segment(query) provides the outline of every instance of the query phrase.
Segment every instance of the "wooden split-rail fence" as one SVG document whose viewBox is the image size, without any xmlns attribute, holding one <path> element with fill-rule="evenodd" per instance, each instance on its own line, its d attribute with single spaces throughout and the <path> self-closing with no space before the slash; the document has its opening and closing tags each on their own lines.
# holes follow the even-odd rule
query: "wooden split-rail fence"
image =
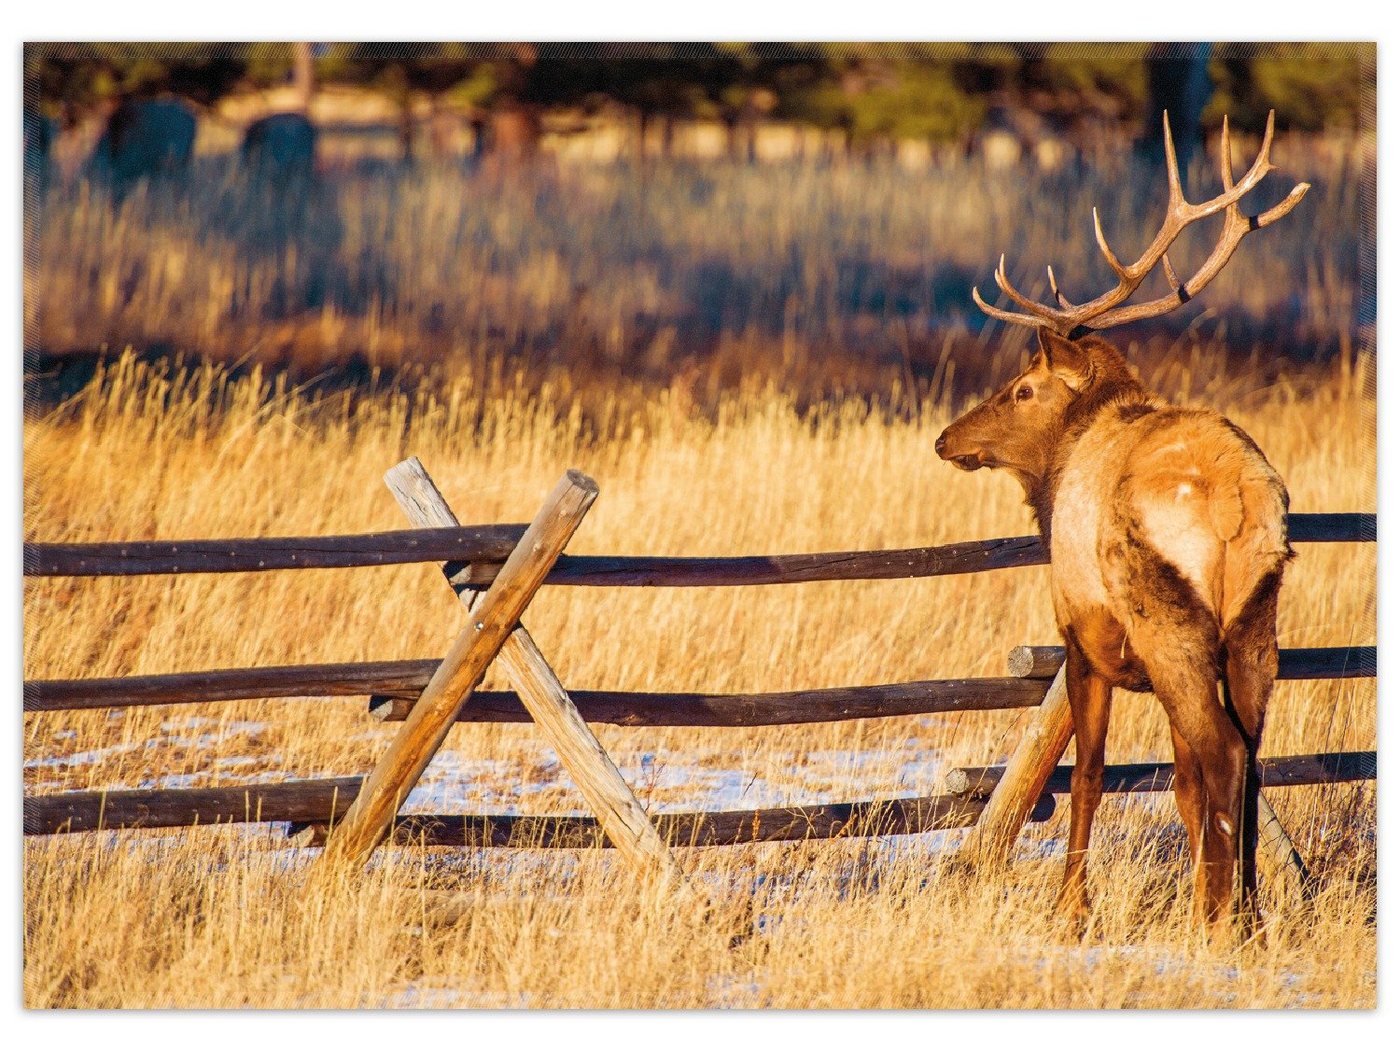
<svg viewBox="0 0 1400 1050">
<path fill-rule="evenodd" d="M 119 828 L 162 828 L 246 822 L 286 822 L 294 842 L 324 846 L 323 865 L 364 862 L 385 838 L 434 846 L 613 846 L 641 869 L 683 878 L 671 847 L 915 832 L 977 825 L 963 847 L 983 857 L 1006 857 L 1022 824 L 1051 816 L 1055 795 L 1068 792 L 1069 768 L 1059 764 L 1071 735 L 1058 648 L 1021 646 L 1010 651 L 1007 676 L 753 694 L 566 691 L 520 620 L 541 585 L 682 587 L 759 585 L 940 576 L 1048 563 L 1039 537 L 1016 537 L 911 549 L 746 557 L 605 557 L 562 553 L 599 492 L 595 482 L 573 470 L 563 476 L 529 525 L 462 526 L 420 463 L 412 458 L 391 469 L 385 480 L 413 528 L 376 534 L 290 538 L 24 545 L 25 576 L 106 576 L 263 571 L 441 562 L 448 583 L 470 613 L 468 624 L 442 659 L 247 668 L 113 678 L 25 681 L 26 713 L 283 697 L 367 696 L 370 716 L 401 726 L 380 761 L 366 776 L 217 788 L 67 792 L 24 798 L 24 832 L 42 835 Z M 953 769 L 942 795 L 717 812 L 647 814 L 593 733 L 589 722 L 634 726 L 754 726 L 1015 708 L 1038 709 L 1006 766 Z M 537 723 L 595 816 L 400 814 L 401 806 L 454 723 L 527 721 Z M 1261 763 L 1266 787 L 1375 779 L 1375 751 L 1284 756 Z M 1284 649 L 1280 679 L 1331 679 L 1375 676 L 1375 647 Z M 1374 514 L 1290 514 L 1292 542 L 1374 542 Z M 1165 791 L 1172 781 L 1170 763 L 1108 766 L 1106 791 Z M 511 685 L 512 692 L 479 691 L 476 687 L 493 661 Z M 1293 848 L 1278 828 L 1284 853 Z"/>
</svg>

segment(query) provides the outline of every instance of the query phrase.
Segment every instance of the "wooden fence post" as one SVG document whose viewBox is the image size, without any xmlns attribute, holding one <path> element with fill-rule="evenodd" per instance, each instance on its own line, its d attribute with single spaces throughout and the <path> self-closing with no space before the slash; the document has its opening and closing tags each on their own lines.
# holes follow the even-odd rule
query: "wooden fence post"
<svg viewBox="0 0 1400 1050">
<path fill-rule="evenodd" d="M 1316 888 L 1311 875 L 1291 838 L 1281 824 L 1277 815 L 1261 789 L 1258 795 L 1258 846 L 1282 872 L 1286 872 L 1294 891 L 1307 901 L 1314 897 Z"/>
<path fill-rule="evenodd" d="M 362 865 L 389 832 L 397 811 L 442 743 L 459 710 L 505 642 L 540 585 L 598 495 L 597 484 L 579 472 L 569 471 L 554 488 L 482 599 L 473 609 L 468 627 L 458 637 L 425 688 L 413 710 L 328 841 L 321 867 L 329 867 L 346 861 Z"/>
<path fill-rule="evenodd" d="M 683 882 L 683 872 L 610 757 L 580 715 L 571 698 L 523 625 L 513 630 L 501 649 L 498 661 L 534 721 L 539 725 L 616 848 L 641 871 L 656 871 Z M 385 481 L 403 511 L 416 527 L 457 526 L 458 520 L 419 460 L 414 456 L 386 472 Z M 472 611 L 477 593 L 464 589 L 458 591 L 461 602 Z"/>
<path fill-rule="evenodd" d="M 1063 665 L 1055 676 L 1041 705 L 1037 708 L 979 818 L 959 851 L 962 859 L 1003 863 L 1008 860 L 1017 835 L 1043 792 L 1073 733 Z"/>
</svg>

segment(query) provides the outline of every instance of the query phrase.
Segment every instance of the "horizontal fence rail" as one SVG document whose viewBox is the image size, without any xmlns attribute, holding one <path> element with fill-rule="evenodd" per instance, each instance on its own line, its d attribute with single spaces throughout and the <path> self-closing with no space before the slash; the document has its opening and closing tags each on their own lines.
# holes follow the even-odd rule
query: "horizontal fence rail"
<svg viewBox="0 0 1400 1050">
<path fill-rule="evenodd" d="M 25 543 L 23 573 L 27 576 L 115 576 L 349 567 L 443 561 L 461 563 L 453 581 L 470 588 L 486 588 L 524 530 L 524 525 L 489 525 L 442 529 L 419 529 L 359 535 L 317 537 L 64 544 Z M 740 586 L 828 581 L 921 578 L 1048 563 L 1048 554 L 1038 536 L 1023 536 L 908 549 L 736 557 L 562 556 L 544 582 L 553 585 L 596 586 Z M 1376 540 L 1375 514 L 1368 513 L 1289 514 L 1289 537 L 1292 542 L 1368 542 Z"/>
<path fill-rule="evenodd" d="M 754 694 L 673 693 L 575 690 L 569 693 L 586 721 L 620 725 L 691 726 L 742 726 L 775 725 L 893 715 L 1031 707 L 1042 701 L 1046 686 L 1040 681 L 1006 677 L 932 681 Z M 383 721 L 401 721 L 439 663 L 435 659 L 363 664 L 334 664 L 144 676 L 128 678 L 33 681 L 25 684 L 25 710 L 30 712 L 189 703 L 273 697 L 362 695 L 376 698 L 370 711 Z M 479 691 L 457 716 L 460 722 L 522 723 L 532 721 L 513 691 Z"/>
<path fill-rule="evenodd" d="M 338 821 L 350 807 L 364 779 L 351 777 L 227 788 L 92 792 L 75 792 L 24 799 L 24 833 L 29 836 L 122 828 L 168 828 L 256 822 L 290 822 L 294 837 L 306 826 Z M 976 797 L 938 796 L 701 813 L 653 814 L 661 836 L 676 845 L 715 845 L 873 834 L 906 834 L 971 825 L 986 802 Z M 599 823 L 592 818 L 507 815 L 404 815 L 396 820 L 395 835 L 432 845 L 583 847 L 607 845 Z M 1054 813 L 1053 799 L 1046 795 L 1036 806 L 1033 819 L 1046 820 Z M 313 831 L 308 842 L 319 842 L 319 834 Z"/>
<path fill-rule="evenodd" d="M 1063 658 L 1063 649 L 1048 646 L 1015 648 L 1009 661 L 1014 677 L 919 681 L 894 684 L 746 694 L 578 690 L 569 692 L 586 721 L 629 726 L 760 726 L 903 715 L 1032 707 L 1043 701 L 1046 683 Z M 373 713 L 383 721 L 401 720 L 440 662 L 433 659 L 268 667 L 109 678 L 25 681 L 24 711 L 33 712 L 307 696 L 374 696 Z M 1376 657 L 1374 646 L 1281 650 L 1279 679 L 1286 680 L 1374 676 Z M 513 692 L 478 692 L 458 716 L 461 722 L 525 722 L 531 720 Z M 1019 670 L 1018 655 L 1033 652 L 1024 674 Z"/>
<path fill-rule="evenodd" d="M 651 818 L 661 839 L 671 846 L 719 846 L 752 843 L 913 834 L 972 826 L 986 804 L 984 798 L 945 796 L 821 804 L 759 810 L 653 814 Z M 426 846 L 465 847 L 529 846 L 534 847 L 605 848 L 612 846 L 593 817 L 492 816 L 406 814 L 396 819 L 394 833 L 398 842 Z M 293 824 L 288 833 L 302 845 L 322 845 L 326 833 L 323 825 Z M 1035 822 L 1047 821 L 1056 810 L 1053 796 L 1046 794 L 1039 799 L 1029 819 Z"/>
<path fill-rule="evenodd" d="M 361 776 L 226 788 L 71 792 L 24 799 L 24 834 L 39 835 L 123 828 L 168 828 L 238 823 L 289 822 L 293 832 L 338 820 L 350 806 L 363 781 Z M 974 822 L 1005 767 L 957 767 L 946 776 L 948 795 L 705 813 L 653 814 L 659 830 L 673 844 L 711 845 L 852 835 L 901 834 L 967 826 Z M 604 845 L 601 829 L 592 818 L 503 815 L 403 815 L 396 824 L 396 834 L 432 845 L 486 845 L 577 846 Z M 1261 759 L 1262 782 L 1267 788 L 1375 780 L 1375 751 L 1290 756 Z M 1104 791 L 1119 793 L 1168 790 L 1172 783 L 1173 767 L 1169 762 L 1105 766 Z M 1069 793 L 1072 766 L 1059 766 L 1047 784 L 1046 795 Z M 1046 820 L 1053 814 L 1053 805 L 1041 798 L 1033 819 Z"/>
<path fill-rule="evenodd" d="M 210 702 L 260 698 L 375 695 L 418 696 L 441 661 L 434 659 L 276 666 L 105 678 L 25 681 L 24 688 L 24 710 L 28 712 Z"/>
<path fill-rule="evenodd" d="M 246 539 L 73 543 L 69 544 L 24 543 L 23 558 L 24 576 L 120 576 L 242 572 L 287 569 L 340 568 L 450 561 L 503 563 L 524 532 L 526 526 L 510 524 L 400 530 L 367 534 Z"/>
<path fill-rule="evenodd" d="M 317 822 L 339 817 L 358 793 L 364 777 L 348 777 L 219 788 L 84 791 L 24 797 L 23 812 L 25 835 L 89 831 L 122 828 L 162 828 L 270 821 L 294 821 Z"/>
<path fill-rule="evenodd" d="M 1375 646 L 1334 647 L 1285 649 L 1279 651 L 1278 680 L 1342 679 L 1376 677 L 1377 651 Z M 1008 669 L 1013 676 L 1025 679 L 1052 679 L 1065 658 L 1065 649 L 1058 646 L 1018 646 L 1008 656 Z"/>
<path fill-rule="evenodd" d="M 1325 753 L 1260 759 L 1261 778 L 1263 787 L 1280 787 L 1376 780 L 1377 773 L 1376 751 Z M 1103 791 L 1116 793 L 1164 791 L 1173 786 L 1174 768 L 1171 763 L 1136 763 L 1105 766 Z M 996 786 L 1005 770 L 1003 766 L 956 767 L 945 777 L 945 785 L 952 794 L 986 798 Z M 1044 789 L 1053 795 L 1070 793 L 1073 765 L 1056 766 Z"/>
<path fill-rule="evenodd" d="M 905 715 L 1010 709 L 1036 706 L 1043 701 L 1046 687 L 1044 682 L 1013 678 L 984 678 L 976 679 L 919 681 L 895 684 L 750 694 L 653 693 L 571 690 L 569 694 L 585 721 L 624 726 L 731 727 L 786 725 Z M 529 720 L 516 695 L 508 693 L 479 693 L 458 715 L 458 722 L 525 722 Z M 370 714 L 385 722 L 404 720 L 415 702 L 410 698 L 373 697 Z"/>
</svg>

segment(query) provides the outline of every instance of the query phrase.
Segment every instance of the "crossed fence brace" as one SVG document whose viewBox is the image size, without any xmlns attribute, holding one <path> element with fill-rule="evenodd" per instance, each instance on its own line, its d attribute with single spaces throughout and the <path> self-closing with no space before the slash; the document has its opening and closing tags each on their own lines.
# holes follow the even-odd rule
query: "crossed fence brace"
<svg viewBox="0 0 1400 1050">
<path fill-rule="evenodd" d="M 399 810 L 492 662 L 498 663 L 536 724 L 543 730 L 614 846 L 636 867 L 683 882 L 682 870 L 616 767 L 586 723 L 520 618 L 598 495 L 595 481 L 571 469 L 557 484 L 485 592 L 468 589 L 471 566 L 445 562 L 443 571 L 469 613 L 469 621 L 430 679 L 386 753 L 377 763 L 339 824 L 329 834 L 321 865 L 363 864 L 390 833 Z M 415 527 L 456 527 L 459 521 L 416 456 L 393 467 L 384 478 L 400 507 Z"/>
</svg>

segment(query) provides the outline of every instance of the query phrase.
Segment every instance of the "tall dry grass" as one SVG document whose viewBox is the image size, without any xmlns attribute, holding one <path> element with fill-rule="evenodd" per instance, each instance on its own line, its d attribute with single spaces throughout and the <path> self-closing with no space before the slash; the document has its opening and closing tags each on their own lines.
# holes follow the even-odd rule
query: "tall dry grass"
<svg viewBox="0 0 1400 1050">
<path fill-rule="evenodd" d="M 945 858 L 960 832 L 876 840 L 684 850 L 682 865 L 716 888 L 735 918 L 752 900 L 759 932 L 732 949 L 724 922 L 704 926 L 656 887 L 637 883 L 605 852 L 387 850 L 365 875 L 329 891 L 305 892 L 309 852 L 289 850 L 276 827 L 37 837 L 25 841 L 25 1002 L 28 1006 L 248 1006 L 1359 1007 L 1375 1005 L 1375 793 L 1372 784 L 1271 791 L 1277 810 L 1321 880 L 1321 896 L 1305 906 L 1264 869 L 1268 938 L 1237 952 L 1211 951 L 1190 926 L 1186 842 L 1169 797 L 1113 798 L 1102 807 L 1090 872 L 1098 903 L 1087 940 L 1068 941 L 1049 919 L 1068 816 L 1026 831 L 1008 876 L 948 872 Z M 163 375 L 125 357 L 63 407 L 34 414 L 24 431 L 25 537 L 44 541 L 359 532 L 403 525 L 379 477 L 402 457 L 419 454 L 464 521 L 524 521 L 565 466 L 590 472 L 603 492 L 571 547 L 575 552 L 724 554 L 932 544 L 1030 531 L 1013 481 L 951 471 L 930 449 L 956 406 L 946 396 L 894 417 L 851 398 L 799 413 L 788 394 L 756 388 L 722 397 L 704 417 L 672 392 L 582 406 L 554 388 L 481 387 L 471 373 L 406 392 L 304 397 L 255 375 L 235 380 L 211 366 Z M 546 588 L 526 620 L 568 686 L 651 689 L 766 690 L 998 673 L 1010 646 L 1055 641 L 1043 567 L 927 580 L 674 591 Z M 443 651 L 465 618 L 433 566 L 203 577 L 25 581 L 25 677 L 112 675 L 225 666 L 429 656 Z M 601 739 L 652 811 L 937 793 L 948 766 L 1001 760 L 1015 743 L 1025 712 L 993 712 L 746 730 L 599 728 Z M 362 700 L 321 698 L 25 716 L 25 792 L 144 786 L 204 786 L 365 772 L 395 730 L 367 720 Z M 1288 482 L 1295 511 L 1369 510 L 1375 506 L 1374 400 L 1367 359 L 1325 378 L 1219 387 L 1214 401 L 1252 434 Z M 580 812 L 581 800 L 531 726 L 455 727 L 411 808 Z M 1285 584 L 1279 636 L 1286 647 L 1374 642 L 1376 553 L 1371 545 L 1302 545 Z M 1266 755 L 1375 747 L 1375 683 L 1360 680 L 1280 684 L 1266 730 Z M 1171 757 L 1164 716 L 1150 697 L 1119 695 L 1107 748 L 1110 762 Z M 465 917 L 445 920 L 444 894 Z"/>
<path fill-rule="evenodd" d="M 613 391 L 627 381 L 686 382 L 709 404 L 744 377 L 773 379 L 807 401 L 845 392 L 887 395 L 894 381 L 935 398 L 946 383 L 965 394 L 991 382 L 983 357 L 1005 341 L 1004 330 L 985 328 L 968 292 L 976 280 L 993 296 L 990 272 L 1002 251 L 1018 287 L 1046 296 L 1045 265 L 1053 262 L 1068 295 L 1082 302 L 1113 281 L 1092 239 L 1091 211 L 1097 206 L 1111 243 L 1127 259 L 1145 245 L 1166 207 L 1165 177 L 1136 163 L 997 170 L 972 159 L 910 168 L 891 162 L 548 164 L 505 169 L 426 163 L 408 169 L 367 159 L 299 187 L 253 181 L 229 156 L 210 155 L 184 179 L 139 185 L 120 199 L 85 178 L 55 179 L 34 199 L 37 228 L 27 260 L 27 342 L 52 354 L 122 348 L 291 365 L 305 378 L 348 364 L 394 371 L 443 360 L 482 377 L 498 365 Z M 1374 139 L 1299 138 L 1275 145 L 1279 173 L 1268 177 L 1249 205 L 1262 210 L 1304 178 L 1314 187 L 1289 220 L 1250 240 L 1196 308 L 1134 332 L 1141 361 L 1187 345 L 1234 346 L 1241 364 L 1326 360 L 1372 327 L 1375 315 Z M 1213 226 L 1186 232 L 1172 258 L 1188 273 L 1216 235 Z M 1203 156 L 1188 181 L 1194 200 L 1220 192 L 1215 162 Z M 1258 145 L 1241 139 L 1234 150 L 1240 172 Z"/>
</svg>

